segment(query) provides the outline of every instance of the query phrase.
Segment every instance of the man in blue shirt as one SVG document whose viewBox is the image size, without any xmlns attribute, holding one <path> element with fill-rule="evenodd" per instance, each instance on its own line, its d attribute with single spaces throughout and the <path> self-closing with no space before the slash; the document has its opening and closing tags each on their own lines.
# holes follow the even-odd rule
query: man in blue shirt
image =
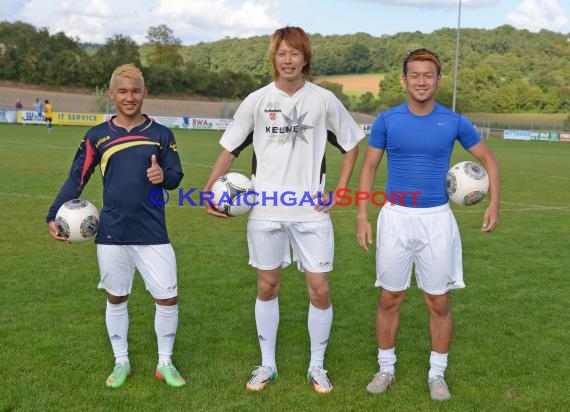
<svg viewBox="0 0 570 412">
<path fill-rule="evenodd" d="M 155 326 L 158 348 L 158 363 L 155 373 L 156 377 L 175 387 L 183 386 L 185 382 L 172 363 L 171 359 L 178 322 L 176 258 L 167 234 L 164 209 L 149 201 L 149 195 L 158 193 L 162 197 L 161 189 L 174 189 L 180 184 L 183 174 L 174 136 L 169 129 L 157 123 L 142 113 L 143 100 L 147 93 L 142 74 L 137 67 L 129 64 L 117 67 L 111 77 L 109 95 L 116 105 L 117 114 L 106 122 L 91 128 L 82 141 L 76 154 L 68 176 L 50 209 L 46 219 L 51 236 L 57 240 L 66 241 L 59 233 L 54 219 L 59 207 L 65 202 L 79 197 L 97 165 L 99 164 L 103 181 L 103 203 L 96 241 L 101 280 L 98 287 L 107 291 L 106 324 L 115 359 L 115 367 L 105 382 L 108 387 L 117 388 L 123 385 L 131 370 L 128 354 L 127 338 L 129 321 L 127 304 L 136 268 L 140 272 L 146 287 L 155 300 Z"/>
<path fill-rule="evenodd" d="M 408 54 L 404 61 L 402 81 L 408 92 L 407 102 L 381 113 L 373 124 L 359 179 L 359 191 L 371 193 L 376 172 L 385 151 L 388 157 L 388 172 L 386 186 L 387 199 L 397 198 L 398 202 L 388 203 L 380 210 L 377 225 L 376 268 L 377 275 L 376 286 L 381 288 L 376 320 L 379 371 L 366 388 L 370 393 L 384 393 L 395 380 L 395 344 L 399 326 L 400 307 L 411 282 L 411 272 L 414 265 L 418 285 L 423 291 L 428 310 L 432 350 L 427 384 L 433 400 L 448 400 L 451 396 L 444 378 L 452 332 L 452 317 L 449 290 L 464 287 L 461 242 L 457 224 L 449 205 L 444 183 L 453 147 L 456 140 L 484 166 L 490 178 L 490 202 L 483 215 L 482 232 L 492 232 L 499 222 L 499 168 L 497 160 L 486 144 L 482 142 L 473 125 L 464 117 L 437 103 L 434 98 L 441 79 L 441 65 L 437 56 L 429 50 L 419 49 Z M 357 218 L 357 240 L 362 249 L 368 252 L 368 244 L 372 243 L 372 229 L 368 219 L 368 201 L 359 202 Z"/>
</svg>

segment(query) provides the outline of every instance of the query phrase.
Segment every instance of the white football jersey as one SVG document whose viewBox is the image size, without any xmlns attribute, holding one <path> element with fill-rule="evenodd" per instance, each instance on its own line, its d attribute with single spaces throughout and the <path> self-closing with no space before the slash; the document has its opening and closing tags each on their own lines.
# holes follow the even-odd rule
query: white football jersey
<svg viewBox="0 0 570 412">
<path fill-rule="evenodd" d="M 355 147 L 364 136 L 363 130 L 359 127 L 346 109 L 333 93 L 313 83 L 306 81 L 303 87 L 291 96 L 277 88 L 274 82 L 252 93 L 242 102 L 233 119 L 221 138 L 220 143 L 225 149 L 237 156 L 244 148 L 253 143 L 254 156 L 252 168 L 252 180 L 255 190 L 258 194 L 255 205 L 250 214 L 250 219 L 281 221 L 313 221 L 329 219 L 328 213 L 319 213 L 314 210 L 314 205 L 318 200 L 311 200 L 311 196 L 325 190 L 326 165 L 325 158 L 326 144 L 328 140 L 343 153 Z"/>
</svg>

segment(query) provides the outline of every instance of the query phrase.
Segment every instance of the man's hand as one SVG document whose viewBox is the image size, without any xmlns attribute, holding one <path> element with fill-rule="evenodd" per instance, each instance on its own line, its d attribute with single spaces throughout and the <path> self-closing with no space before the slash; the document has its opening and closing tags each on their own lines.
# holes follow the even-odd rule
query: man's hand
<svg viewBox="0 0 570 412">
<path fill-rule="evenodd" d="M 159 185 L 159 184 L 163 183 L 164 179 L 164 174 L 162 169 L 157 162 L 156 155 L 153 154 L 151 157 L 151 167 L 147 169 L 147 176 L 150 182 L 153 184 Z"/>
<path fill-rule="evenodd" d="M 53 221 L 48 222 L 48 230 L 52 238 L 56 240 L 68 243 L 70 243 L 68 240 L 59 233 L 55 220 L 51 220 Z"/>
<path fill-rule="evenodd" d="M 499 223 L 499 208 L 497 207 L 489 206 L 486 210 L 484 214 L 483 221 L 481 228 L 481 232 L 490 232 L 494 231 Z"/>
<path fill-rule="evenodd" d="M 365 217 L 357 220 L 357 228 L 356 235 L 357 241 L 360 247 L 366 252 L 368 252 L 368 245 L 371 245 L 373 243 L 372 234 L 372 230 L 371 226 L 369 222 Z"/>
<path fill-rule="evenodd" d="M 329 192 L 324 191 L 319 193 L 312 195 L 312 199 L 315 201 L 315 205 L 314 209 L 318 212 L 325 213 L 329 212 L 336 204 L 337 200 L 334 191 L 331 196 L 333 197 L 329 196 Z"/>
</svg>

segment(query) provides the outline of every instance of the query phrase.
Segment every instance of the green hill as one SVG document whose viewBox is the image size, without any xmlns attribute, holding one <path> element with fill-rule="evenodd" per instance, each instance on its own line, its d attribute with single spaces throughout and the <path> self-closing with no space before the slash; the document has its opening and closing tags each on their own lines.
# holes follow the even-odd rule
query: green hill
<svg viewBox="0 0 570 412">
<path fill-rule="evenodd" d="M 155 40 L 140 47 L 129 37 L 118 34 L 107 40 L 104 45 L 82 44 L 60 32 L 54 35 L 25 23 L 0 22 L 0 81 L 12 81 L 44 86 L 89 88 L 104 87 L 112 70 L 116 65 L 129 62 L 141 65 L 148 85 L 156 95 L 198 96 L 220 99 L 240 99 L 270 80 L 270 65 L 266 58 L 269 36 L 258 36 L 245 39 L 227 38 L 214 42 L 183 46 L 166 25 L 149 28 L 149 33 L 159 33 Z M 466 28 L 461 30 L 460 58 L 457 88 L 457 110 L 464 112 L 525 113 L 570 113 L 570 35 L 543 30 L 537 33 L 504 25 L 491 30 Z M 404 99 L 400 81 L 402 59 L 408 51 L 422 47 L 429 48 L 439 54 L 443 65 L 443 80 L 437 100 L 451 106 L 455 58 L 456 29 L 444 28 L 431 33 L 407 32 L 375 37 L 365 33 L 326 36 L 311 34 L 314 55 L 313 76 L 320 76 L 383 73 L 381 88 L 361 94 L 345 93 L 341 84 L 325 83 L 351 110 L 372 114 Z"/>
</svg>

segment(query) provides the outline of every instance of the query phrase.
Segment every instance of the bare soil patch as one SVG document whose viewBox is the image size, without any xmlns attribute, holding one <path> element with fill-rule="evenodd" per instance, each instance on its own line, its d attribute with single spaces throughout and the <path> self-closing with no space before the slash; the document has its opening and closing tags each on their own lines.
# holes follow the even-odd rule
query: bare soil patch
<svg viewBox="0 0 570 412">
<path fill-rule="evenodd" d="M 81 93 L 58 92 L 38 89 L 0 86 L 0 107 L 5 108 L 14 108 L 16 99 L 20 99 L 25 109 L 31 110 L 34 100 L 38 98 L 43 101 L 48 98 L 53 105 L 55 111 L 74 112 L 93 112 L 95 107 L 96 99 L 95 94 Z M 177 99 L 170 99 L 154 98 L 150 96 L 145 99 L 144 106 L 144 112 L 153 115 L 175 116 L 218 117 L 224 117 L 225 112 L 236 106 L 238 102 L 229 103 L 221 102 L 204 101 Z"/>
<path fill-rule="evenodd" d="M 343 87 L 343 92 L 350 94 L 362 94 L 369 92 L 376 94 L 378 93 L 380 81 L 383 79 L 383 75 L 367 73 L 368 74 L 342 75 L 321 76 L 314 80 L 318 83 L 324 81 L 341 84 Z"/>
</svg>

